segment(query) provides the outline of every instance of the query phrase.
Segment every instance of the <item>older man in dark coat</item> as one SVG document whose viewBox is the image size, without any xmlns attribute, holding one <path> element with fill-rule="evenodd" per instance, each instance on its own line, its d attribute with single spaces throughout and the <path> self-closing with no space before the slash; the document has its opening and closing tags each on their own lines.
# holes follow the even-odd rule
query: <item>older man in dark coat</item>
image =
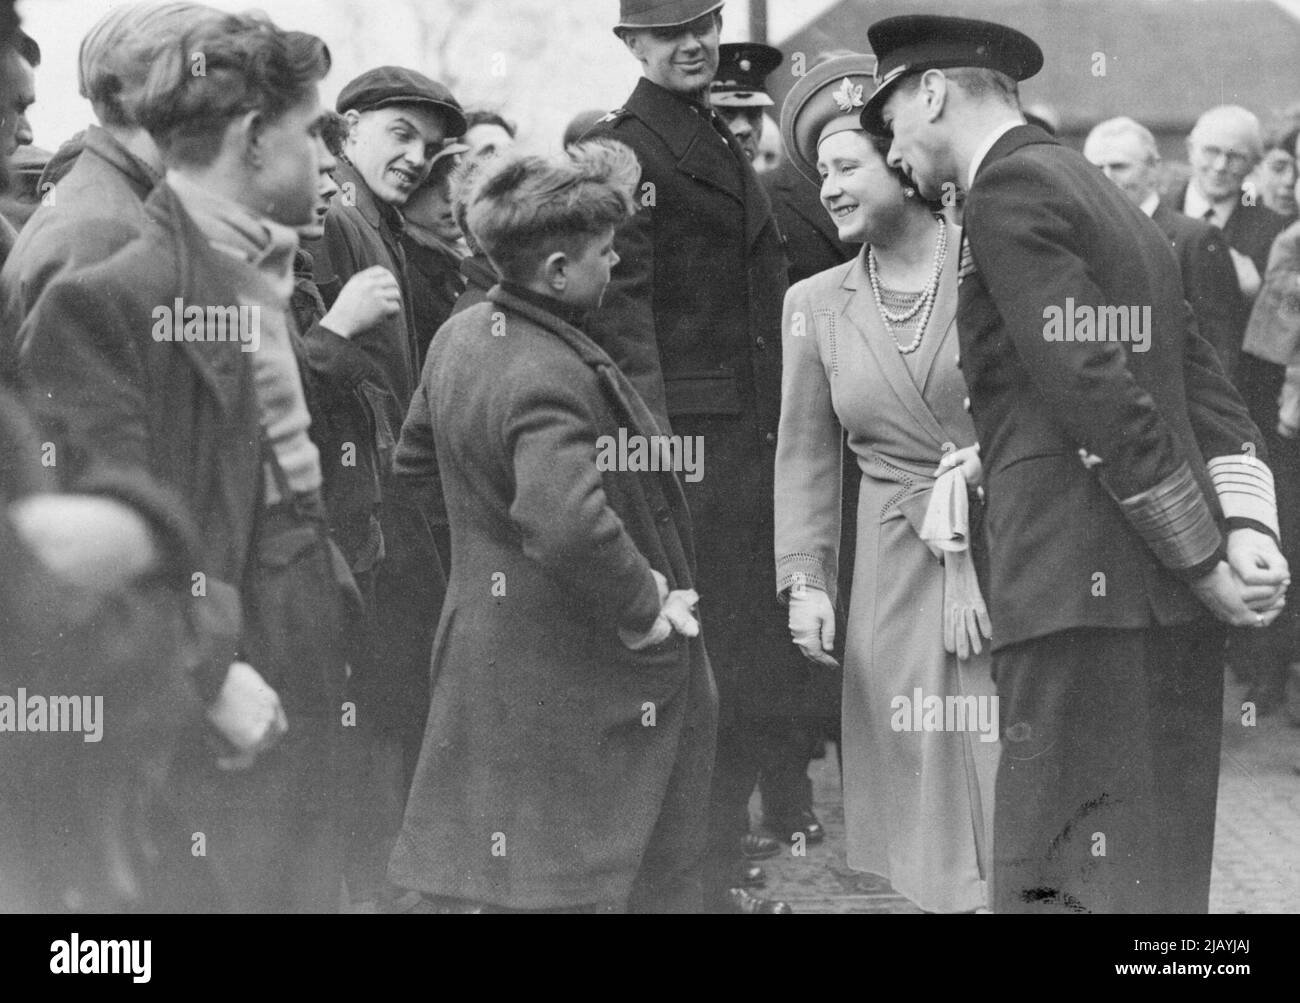
<svg viewBox="0 0 1300 1003">
<path fill-rule="evenodd" d="M 591 321 L 591 331 L 629 377 L 664 426 L 679 434 L 703 436 L 706 465 L 704 479 L 686 486 L 697 536 L 701 607 L 721 696 L 722 721 L 714 786 L 715 821 L 711 838 L 711 905 L 727 908 L 727 889 L 738 884 L 739 846 L 748 828 L 747 802 L 757 777 L 756 730 L 744 720 L 757 712 L 799 716 L 800 694 L 790 690 L 789 674 L 805 673 L 805 690 L 815 683 L 791 646 L 783 617 L 764 583 L 771 576 L 773 471 L 780 398 L 780 319 L 787 274 L 770 202 L 730 130 L 708 106 L 706 95 L 717 66 L 721 2 L 690 0 L 668 4 L 625 0 L 617 32 L 643 65 L 645 74 L 624 106 L 597 123 L 588 137 L 607 136 L 630 145 L 642 164 L 638 214 L 619 234 L 616 246 L 620 260 L 604 304 Z M 783 707 L 774 711 L 767 696 L 778 694 Z"/>
<path fill-rule="evenodd" d="M 877 90 L 862 111 L 864 128 L 893 137 L 888 162 L 909 172 L 923 195 L 941 196 L 946 182 L 967 187 L 958 315 L 962 361 L 986 473 L 990 608 L 1003 746 L 996 787 L 993 892 L 998 912 L 1203 911 L 1207 908 L 1222 717 L 1222 627 L 1211 615 L 1234 625 L 1263 625 L 1278 614 L 1288 569 L 1277 547 L 1277 514 L 1260 436 L 1209 345 L 1190 323 L 1179 272 L 1164 235 L 1088 161 L 1023 120 L 1015 86 L 1042 67 L 1042 50 L 1020 32 L 987 22 L 921 15 L 883 20 L 868 31 L 879 62 Z"/>
</svg>

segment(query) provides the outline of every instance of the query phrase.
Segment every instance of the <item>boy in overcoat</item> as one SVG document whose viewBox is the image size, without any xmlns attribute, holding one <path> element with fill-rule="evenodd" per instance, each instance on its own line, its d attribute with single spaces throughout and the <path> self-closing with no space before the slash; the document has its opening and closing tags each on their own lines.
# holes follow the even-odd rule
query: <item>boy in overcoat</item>
<svg viewBox="0 0 1300 1003">
<path fill-rule="evenodd" d="M 436 911 L 693 911 L 701 908 L 700 874 L 716 717 L 716 693 L 698 625 L 687 609 L 696 602 L 690 521 L 677 476 L 609 452 L 621 433 L 649 444 L 662 432 L 643 400 L 601 347 L 580 330 L 581 318 L 600 301 L 612 266 L 614 229 L 630 212 L 636 158 L 619 144 L 593 144 L 566 163 L 513 159 L 492 169 L 470 200 L 469 226 L 503 278 L 480 304 L 452 317 L 434 341 L 398 447 L 397 474 L 426 499 L 442 491 L 449 519 L 454 559 L 432 656 L 432 698 L 424 742 L 389 874 L 394 883 L 421 890 Z"/>
</svg>

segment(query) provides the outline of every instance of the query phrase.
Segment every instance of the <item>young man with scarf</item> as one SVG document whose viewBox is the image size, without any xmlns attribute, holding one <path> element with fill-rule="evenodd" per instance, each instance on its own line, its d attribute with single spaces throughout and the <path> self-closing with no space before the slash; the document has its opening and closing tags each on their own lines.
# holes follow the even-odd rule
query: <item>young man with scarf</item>
<svg viewBox="0 0 1300 1003">
<path fill-rule="evenodd" d="M 44 436 L 58 446 L 60 480 L 69 488 L 108 471 L 149 477 L 163 485 L 203 541 L 187 593 L 207 654 L 192 678 L 207 707 L 204 721 L 195 723 L 168 779 L 168 800 L 178 824 L 154 834 L 162 873 L 149 904 L 159 911 L 331 911 L 337 907 L 341 879 L 337 747 L 346 716 L 341 700 L 345 673 L 340 641 L 354 587 L 327 535 L 320 501 L 321 469 L 293 351 L 288 310 L 297 240 L 295 228 L 311 220 L 319 174 L 333 162 L 321 139 L 317 85 L 331 64 L 325 45 L 312 35 L 283 31 L 259 17 L 234 15 L 192 27 L 154 61 L 133 112 L 158 145 L 167 171 L 146 202 L 143 233 L 109 260 L 52 283 L 24 323 L 23 369 L 35 390 Z"/>
</svg>

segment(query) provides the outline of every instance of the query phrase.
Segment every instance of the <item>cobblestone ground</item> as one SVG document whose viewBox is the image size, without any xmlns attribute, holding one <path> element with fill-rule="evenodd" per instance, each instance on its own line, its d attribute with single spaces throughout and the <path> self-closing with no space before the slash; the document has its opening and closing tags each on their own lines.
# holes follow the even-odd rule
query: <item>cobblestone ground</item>
<svg viewBox="0 0 1300 1003">
<path fill-rule="evenodd" d="M 1230 682 L 1225 700 L 1225 721 L 1210 907 L 1215 913 L 1300 913 L 1300 680 L 1293 669 L 1290 708 L 1259 719 L 1254 726 L 1242 725 L 1244 687 Z"/>
<path fill-rule="evenodd" d="M 1225 694 L 1223 750 L 1210 901 L 1213 913 L 1300 913 L 1300 677 L 1292 677 L 1290 708 L 1258 719 L 1254 725 L 1243 724 L 1243 686 L 1230 680 Z M 823 845 L 808 848 L 806 857 L 794 857 L 789 853 L 761 863 L 768 875 L 768 886 L 762 894 L 788 902 L 797 913 L 919 913 L 909 902 L 895 893 L 883 879 L 849 870 L 843 861 L 844 825 L 838 773 L 833 747 L 826 758 L 813 763 L 815 809 L 828 833 Z M 757 820 L 757 797 L 750 808 Z"/>
</svg>

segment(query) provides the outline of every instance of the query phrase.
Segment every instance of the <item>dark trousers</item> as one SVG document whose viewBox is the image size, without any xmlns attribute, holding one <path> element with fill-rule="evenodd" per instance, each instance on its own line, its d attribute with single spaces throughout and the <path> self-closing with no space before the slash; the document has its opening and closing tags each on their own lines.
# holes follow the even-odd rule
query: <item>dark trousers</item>
<svg viewBox="0 0 1300 1003">
<path fill-rule="evenodd" d="M 762 746 L 759 750 L 760 766 L 758 783 L 761 795 L 764 819 L 769 821 L 786 820 L 812 809 L 812 782 L 808 773 L 809 765 L 826 729 L 817 718 L 764 718 L 757 721 L 756 726 L 763 736 Z"/>
<path fill-rule="evenodd" d="M 1268 463 L 1274 475 L 1283 553 L 1293 568 L 1300 559 L 1300 518 L 1295 509 L 1300 500 L 1300 443 L 1277 436 L 1278 399 L 1285 377 L 1285 368 L 1242 352 L 1237 366 L 1236 381 L 1253 420 L 1262 434 L 1268 453 Z M 1250 685 L 1249 698 L 1268 707 L 1284 699 L 1287 667 L 1295 656 L 1298 626 L 1294 592 L 1288 589 L 1288 606 L 1269 627 L 1262 630 L 1232 631 L 1228 644 L 1228 657 L 1237 676 Z"/>
<path fill-rule="evenodd" d="M 172 775 L 175 787 L 182 790 L 159 840 L 159 849 L 168 861 L 150 909 L 162 912 L 315 913 L 338 912 L 346 847 L 341 823 L 340 718 L 290 715 L 290 729 L 272 749 L 260 754 L 252 768 L 240 771 L 220 771 L 207 750 L 196 747 Z"/>
<path fill-rule="evenodd" d="M 993 655 L 1003 743 L 995 794 L 993 895 L 996 913 L 1203 912 L 1207 911 L 1222 728 L 1222 628 L 1207 619 L 1186 625 L 1142 630 L 1073 629 L 1014 645 Z"/>
<path fill-rule="evenodd" d="M 328 539 L 318 498 L 279 503 L 259 515 L 253 564 L 244 583 L 245 632 L 242 654 L 280 696 L 289 730 L 245 770 L 220 770 L 216 757 L 230 752 L 214 734 L 192 734 L 171 772 L 166 788 L 171 825 L 162 834 L 160 851 L 169 858 L 155 911 L 334 912 L 338 909 L 343 877 L 344 850 L 342 777 L 346 635 L 361 603 L 342 556 Z"/>
<path fill-rule="evenodd" d="M 719 723 L 716 754 L 709 804 L 709 830 L 704 892 L 706 910 L 715 911 L 724 908 L 727 889 L 735 885 L 737 872 L 741 862 L 741 840 L 749 830 L 749 801 L 759 776 L 763 733 L 754 720 L 732 714 Z"/>
</svg>

